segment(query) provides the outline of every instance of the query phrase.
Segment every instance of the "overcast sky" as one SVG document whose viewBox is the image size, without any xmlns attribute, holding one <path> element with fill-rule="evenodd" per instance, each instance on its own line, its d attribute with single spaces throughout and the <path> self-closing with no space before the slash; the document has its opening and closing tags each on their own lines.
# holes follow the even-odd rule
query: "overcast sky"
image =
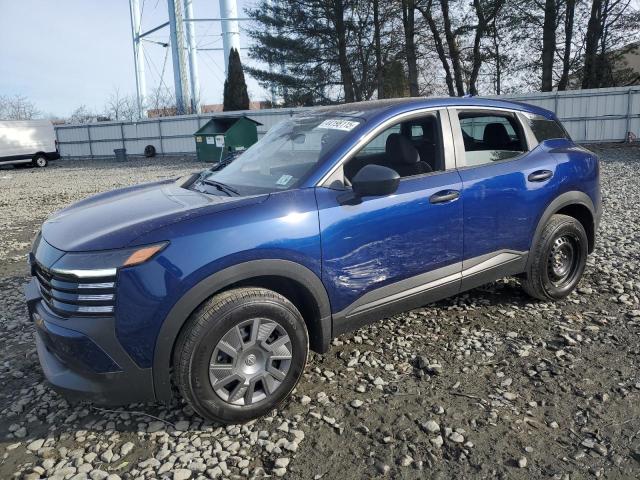
<svg viewBox="0 0 640 480">
<path fill-rule="evenodd" d="M 111 93 L 118 88 L 121 94 L 135 94 L 135 83 L 128 0 L 0 0 L 0 94 L 8 95 L 21 94 L 32 100 L 43 113 L 66 116 L 82 104 L 95 111 L 100 111 Z M 200 52 L 198 57 L 203 103 L 221 103 L 224 78 L 224 62 L 222 52 Z M 171 54 L 164 55 L 168 49 L 154 43 L 145 43 L 148 60 L 146 67 L 149 91 L 157 86 L 166 60 L 164 79 L 167 86 L 173 91 L 173 77 L 171 65 Z M 166 0 L 139 0 L 144 7 L 142 19 L 144 31 L 167 21 Z M 222 47 L 219 23 L 198 23 L 196 35 L 199 47 Z M 193 0 L 195 18 L 219 18 L 219 0 Z M 267 99 L 266 92 L 247 76 L 252 101 Z M 166 42 L 168 38 L 168 27 L 148 38 L 155 41 Z M 255 3 L 251 0 L 238 0 L 240 16 L 245 16 L 242 8 Z M 245 36 L 241 34 L 241 46 L 246 46 Z M 242 60 L 247 61 L 245 51 Z"/>
</svg>

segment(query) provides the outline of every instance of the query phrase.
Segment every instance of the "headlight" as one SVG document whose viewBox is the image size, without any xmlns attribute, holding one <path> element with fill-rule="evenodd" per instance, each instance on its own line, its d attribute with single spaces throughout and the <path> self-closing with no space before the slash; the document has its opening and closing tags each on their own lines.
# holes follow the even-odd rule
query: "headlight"
<svg viewBox="0 0 640 480">
<path fill-rule="evenodd" d="M 124 249 L 104 251 L 92 252 L 67 253 L 58 260 L 52 269 L 55 273 L 74 276 L 79 278 L 104 277 L 114 276 L 118 268 L 139 265 L 149 260 L 167 247 L 170 242 L 163 242 L 155 244 Z"/>
</svg>

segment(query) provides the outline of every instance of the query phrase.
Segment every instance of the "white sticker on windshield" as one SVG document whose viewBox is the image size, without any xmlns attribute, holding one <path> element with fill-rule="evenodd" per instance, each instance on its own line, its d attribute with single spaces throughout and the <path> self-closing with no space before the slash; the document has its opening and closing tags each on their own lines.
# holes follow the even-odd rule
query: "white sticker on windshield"
<svg viewBox="0 0 640 480">
<path fill-rule="evenodd" d="M 292 179 L 293 177 L 290 175 L 282 175 L 275 184 L 284 186 L 288 184 Z"/>
<path fill-rule="evenodd" d="M 359 125 L 359 122 L 339 119 L 329 119 L 324 121 L 315 128 L 320 129 L 329 129 L 345 131 L 350 131 Z"/>
</svg>

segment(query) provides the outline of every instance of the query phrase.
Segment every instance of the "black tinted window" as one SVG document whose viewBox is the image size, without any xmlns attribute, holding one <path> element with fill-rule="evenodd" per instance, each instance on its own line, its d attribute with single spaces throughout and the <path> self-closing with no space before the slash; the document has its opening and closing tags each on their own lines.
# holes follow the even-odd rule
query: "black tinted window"
<svg viewBox="0 0 640 480">
<path fill-rule="evenodd" d="M 539 142 L 552 139 L 569 139 L 569 136 L 563 127 L 558 122 L 551 120 L 539 118 L 529 119 L 530 127 L 534 135 Z"/>
</svg>

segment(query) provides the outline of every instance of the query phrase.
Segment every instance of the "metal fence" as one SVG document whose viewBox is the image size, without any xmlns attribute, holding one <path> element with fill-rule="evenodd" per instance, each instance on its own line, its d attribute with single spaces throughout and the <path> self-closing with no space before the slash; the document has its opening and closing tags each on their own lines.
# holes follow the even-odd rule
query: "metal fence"
<svg viewBox="0 0 640 480">
<path fill-rule="evenodd" d="M 195 154 L 195 142 L 192 134 L 206 123 L 211 117 L 220 115 L 235 116 L 246 114 L 263 124 L 258 129 L 259 136 L 264 135 L 269 128 L 280 121 L 307 109 L 278 109 L 218 114 L 194 115 L 143 120 L 136 122 L 105 122 L 82 125 L 62 125 L 55 128 L 61 155 L 66 158 L 81 157 L 112 157 L 114 148 L 125 148 L 129 154 L 142 155 L 146 145 L 154 145 L 158 154 L 165 155 Z M 640 87 L 613 88 L 491 97 L 525 102 L 551 110 L 559 117 L 575 141 L 583 143 L 616 142 L 626 140 L 628 131 L 640 135 Z"/>
</svg>

